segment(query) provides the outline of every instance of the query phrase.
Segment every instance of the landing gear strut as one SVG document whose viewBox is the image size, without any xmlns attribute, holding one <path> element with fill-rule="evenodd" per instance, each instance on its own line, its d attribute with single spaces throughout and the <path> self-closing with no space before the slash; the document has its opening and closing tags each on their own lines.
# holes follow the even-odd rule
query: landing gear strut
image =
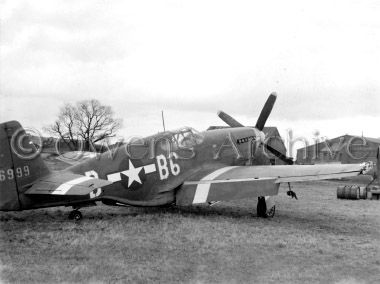
<svg viewBox="0 0 380 284">
<path fill-rule="evenodd" d="M 71 220 L 73 220 L 78 221 L 82 219 L 82 213 L 78 210 L 77 209 L 72 211 L 69 214 L 68 218 Z"/>
<path fill-rule="evenodd" d="M 273 218 L 275 214 L 275 206 L 272 197 L 258 197 L 257 210 L 257 216 L 263 218 Z"/>
</svg>

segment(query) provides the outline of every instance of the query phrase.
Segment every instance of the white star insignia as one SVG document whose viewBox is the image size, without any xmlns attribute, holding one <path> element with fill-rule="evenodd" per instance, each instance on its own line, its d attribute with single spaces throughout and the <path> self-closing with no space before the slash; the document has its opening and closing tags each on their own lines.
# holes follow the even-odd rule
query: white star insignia
<svg viewBox="0 0 380 284">
<path fill-rule="evenodd" d="M 141 172 L 142 167 L 137 167 L 136 169 L 130 159 L 129 161 L 129 169 L 125 171 L 124 171 L 121 173 L 127 176 L 128 176 L 128 187 L 135 181 L 141 184 L 142 184 L 141 180 L 139 176 L 140 170 Z"/>
</svg>

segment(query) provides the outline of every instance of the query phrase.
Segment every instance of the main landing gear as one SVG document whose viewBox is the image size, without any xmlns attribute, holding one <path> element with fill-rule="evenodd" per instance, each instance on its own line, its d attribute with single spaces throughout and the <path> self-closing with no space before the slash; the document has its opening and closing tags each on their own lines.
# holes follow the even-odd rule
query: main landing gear
<svg viewBox="0 0 380 284">
<path fill-rule="evenodd" d="M 275 214 L 275 205 L 274 200 L 272 196 L 265 196 L 267 197 L 261 196 L 263 197 L 258 197 L 257 210 L 257 216 L 263 218 L 273 218 Z"/>
</svg>

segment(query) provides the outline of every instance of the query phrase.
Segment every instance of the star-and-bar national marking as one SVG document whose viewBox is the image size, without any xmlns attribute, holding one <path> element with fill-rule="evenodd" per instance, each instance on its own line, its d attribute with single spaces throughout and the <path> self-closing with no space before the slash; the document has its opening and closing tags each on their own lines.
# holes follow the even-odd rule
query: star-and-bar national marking
<svg viewBox="0 0 380 284">
<path fill-rule="evenodd" d="M 128 189 L 131 185 L 135 181 L 140 184 L 142 184 L 139 174 L 143 167 L 146 174 L 155 172 L 156 170 L 156 166 L 154 163 L 147 165 L 139 167 L 135 167 L 132 162 L 133 161 L 129 160 L 129 166 L 128 170 L 107 175 L 107 179 L 112 182 L 116 182 L 121 181 L 121 174 L 128 176 Z"/>
</svg>

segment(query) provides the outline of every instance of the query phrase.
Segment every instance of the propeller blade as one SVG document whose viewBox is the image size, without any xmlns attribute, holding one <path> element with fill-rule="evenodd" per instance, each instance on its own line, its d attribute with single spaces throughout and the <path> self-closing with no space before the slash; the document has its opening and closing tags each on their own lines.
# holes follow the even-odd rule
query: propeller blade
<svg viewBox="0 0 380 284">
<path fill-rule="evenodd" d="M 280 152 L 267 144 L 264 144 L 265 147 L 272 153 L 277 157 L 287 164 L 289 165 L 293 165 L 294 163 L 293 159 L 290 158 Z"/>
<path fill-rule="evenodd" d="M 244 127 L 244 125 L 243 125 L 237 121 L 229 115 L 226 113 L 222 111 L 218 111 L 218 116 L 227 124 L 232 127 Z"/>
<path fill-rule="evenodd" d="M 266 102 L 262 110 L 258 119 L 255 127 L 261 131 L 262 131 L 269 116 L 272 110 L 277 97 L 277 94 L 275 93 L 271 93 Z"/>
</svg>

